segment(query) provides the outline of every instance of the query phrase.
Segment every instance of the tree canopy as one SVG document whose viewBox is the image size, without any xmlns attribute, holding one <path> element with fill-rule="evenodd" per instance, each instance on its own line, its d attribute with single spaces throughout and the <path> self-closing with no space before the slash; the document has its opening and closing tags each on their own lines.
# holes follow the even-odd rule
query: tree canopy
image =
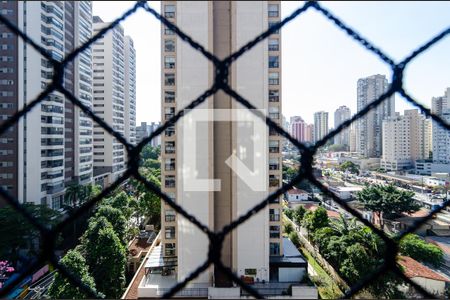
<svg viewBox="0 0 450 300">
<path fill-rule="evenodd" d="M 89 274 L 88 267 L 82 254 L 76 250 L 69 250 L 60 262 L 71 274 L 80 279 L 82 283 L 91 288 L 95 293 L 96 289 L 93 277 Z M 82 299 L 91 298 L 91 295 L 86 294 L 81 288 L 73 284 L 63 275 L 57 272 L 53 282 L 48 291 L 49 297 L 57 299 Z"/>
<path fill-rule="evenodd" d="M 411 213 L 417 211 L 420 207 L 414 200 L 414 192 L 401 190 L 392 185 L 384 185 L 376 184 L 365 187 L 362 191 L 357 193 L 357 200 L 362 203 L 366 209 L 375 213 L 379 217 L 381 228 L 384 228 L 384 222 L 383 218 L 390 218 L 401 215 L 403 213 Z"/>
<path fill-rule="evenodd" d="M 339 165 L 339 170 L 344 172 L 347 171 L 354 174 L 358 174 L 359 172 L 359 166 L 356 164 L 350 161 L 346 161 Z"/>
<path fill-rule="evenodd" d="M 442 250 L 437 246 L 433 244 L 427 242 L 415 234 L 408 234 L 401 239 L 399 245 L 400 253 L 406 256 L 408 256 L 418 261 L 431 264 L 435 266 L 439 266 L 443 262 L 444 258 L 444 254 Z"/>
<path fill-rule="evenodd" d="M 106 298 L 119 298 L 125 285 L 126 250 L 110 223 L 105 217 L 101 216 L 90 220 L 88 229 L 82 239 L 82 243 L 81 248 L 85 255 L 87 264 L 96 284 L 98 290 L 105 294 Z"/>
</svg>

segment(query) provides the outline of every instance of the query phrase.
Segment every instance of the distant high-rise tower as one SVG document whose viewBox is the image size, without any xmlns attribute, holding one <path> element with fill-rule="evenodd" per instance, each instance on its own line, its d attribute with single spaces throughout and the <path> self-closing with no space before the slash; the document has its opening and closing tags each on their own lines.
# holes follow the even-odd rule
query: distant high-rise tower
<svg viewBox="0 0 450 300">
<path fill-rule="evenodd" d="M 104 37 L 95 42 L 93 46 L 94 79 L 93 83 L 94 95 L 94 112 L 131 143 L 135 142 L 136 82 L 135 81 L 136 55 L 131 38 L 125 36 L 122 26 L 118 25 L 104 35 Z M 94 128 L 94 176 L 98 178 L 102 176 L 107 178 L 105 184 L 109 184 L 116 180 L 125 170 L 126 164 L 126 153 L 125 146 L 95 123 Z M 98 16 L 93 17 L 94 34 L 110 24 L 105 22 Z"/>
<path fill-rule="evenodd" d="M 393 95 L 390 98 L 386 99 L 378 106 L 374 108 L 363 117 L 358 120 L 356 126 L 357 152 L 364 157 L 380 157 L 382 153 L 382 120 L 388 117 L 395 115 L 395 99 Z M 357 113 L 365 107 L 380 97 L 380 96 L 388 90 L 388 81 L 385 75 L 372 75 L 358 80 L 357 87 Z"/>
<path fill-rule="evenodd" d="M 322 111 L 314 113 L 314 141 L 316 142 L 321 139 L 326 135 L 327 135 L 329 130 L 328 123 L 328 112 Z"/>
<path fill-rule="evenodd" d="M 450 131 L 447 130 L 432 120 L 432 145 L 433 153 L 432 151 L 433 161 L 436 164 L 449 164 L 447 171 L 450 171 Z M 439 116 L 443 119 L 448 123 L 450 123 L 450 88 L 447 88 L 444 96 L 432 98 L 432 105 L 431 112 Z"/>
<path fill-rule="evenodd" d="M 345 121 L 351 118 L 351 113 L 350 109 L 346 106 L 341 106 L 335 111 L 334 116 L 334 127 L 336 128 L 340 125 Z M 344 145 L 348 147 L 349 147 L 350 143 L 350 132 L 349 128 L 346 128 L 336 135 L 334 139 L 334 143 L 340 145 Z"/>
<path fill-rule="evenodd" d="M 65 187 L 72 183 L 83 184 L 92 182 L 92 120 L 83 113 L 60 93 L 55 91 L 51 93 L 45 99 L 0 137 L 0 174 L 0 185 L 21 202 L 28 202 L 38 204 L 45 204 L 55 209 L 59 209 L 63 203 Z M 90 1 L 1 1 L 0 6 L 1 14 L 15 24 L 18 28 L 41 46 L 57 61 L 62 61 L 63 57 L 90 39 L 92 32 L 92 7 Z M 1 82 L 0 95 L 0 124 L 28 104 L 49 85 L 53 78 L 53 68 L 47 60 L 15 34 L 9 31 L 6 26 L 0 26 L 1 42 L 0 78 Z M 65 67 L 64 87 L 88 107 L 92 108 L 92 54 L 90 49 L 86 49 Z"/>
</svg>

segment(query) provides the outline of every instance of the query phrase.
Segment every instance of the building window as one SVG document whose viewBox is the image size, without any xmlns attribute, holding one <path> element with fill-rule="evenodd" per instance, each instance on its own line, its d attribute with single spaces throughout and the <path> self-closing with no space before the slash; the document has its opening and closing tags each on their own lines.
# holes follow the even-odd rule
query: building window
<svg viewBox="0 0 450 300">
<path fill-rule="evenodd" d="M 269 152 L 272 153 L 278 153 L 279 151 L 279 141 L 275 140 L 269 140 Z"/>
<path fill-rule="evenodd" d="M 279 57 L 277 56 L 269 56 L 269 68 L 279 68 Z"/>
<path fill-rule="evenodd" d="M 175 57 L 173 56 L 165 56 L 164 59 L 164 68 L 167 69 L 174 69 L 175 67 Z"/>
<path fill-rule="evenodd" d="M 269 28 L 270 28 L 280 23 L 278 22 L 269 22 Z M 279 33 L 279 29 L 277 30 L 274 32 L 272 33 L 277 34 Z"/>
<path fill-rule="evenodd" d="M 272 243 L 271 241 L 270 246 L 270 254 L 271 256 L 280 255 L 280 247 L 279 243 Z"/>
<path fill-rule="evenodd" d="M 174 86 L 175 84 L 175 74 L 171 73 L 167 73 L 165 74 L 165 78 L 164 80 L 165 86 Z"/>
<path fill-rule="evenodd" d="M 168 222 L 173 222 L 175 221 L 175 217 L 176 215 L 174 210 L 166 210 L 165 213 L 165 221 Z"/>
<path fill-rule="evenodd" d="M 165 103 L 174 103 L 175 101 L 175 91 L 164 91 L 164 99 Z"/>
<path fill-rule="evenodd" d="M 278 17 L 279 15 L 279 5 L 277 4 L 269 4 L 268 7 L 268 16 L 271 17 Z"/>
<path fill-rule="evenodd" d="M 269 106 L 269 117 L 273 119 L 278 119 L 280 118 L 279 109 L 279 108 L 275 106 L 271 106 L 270 108 Z"/>
<path fill-rule="evenodd" d="M 175 243 L 165 243 L 165 253 L 164 251 L 165 256 L 175 256 L 176 248 Z"/>
<path fill-rule="evenodd" d="M 164 39 L 164 51 L 169 52 L 175 52 L 175 40 L 170 39 L 166 39 L 165 41 Z"/>
<path fill-rule="evenodd" d="M 174 18 L 175 16 L 175 5 L 165 5 L 164 12 L 164 16 L 167 18 Z"/>
<path fill-rule="evenodd" d="M 166 141 L 165 144 L 165 153 L 168 154 L 174 154 L 175 152 L 175 141 Z"/>
<path fill-rule="evenodd" d="M 173 175 L 167 175 L 165 178 L 165 187 L 168 188 L 175 188 L 175 176 Z"/>
<path fill-rule="evenodd" d="M 256 276 L 257 272 L 257 270 L 253 268 L 251 269 L 245 269 L 245 275 L 248 276 Z"/>
<path fill-rule="evenodd" d="M 269 220 L 273 222 L 277 222 L 280 221 L 280 210 L 278 209 L 269 209 Z"/>
<path fill-rule="evenodd" d="M 269 85 L 279 85 L 279 73 L 277 72 L 273 72 L 269 73 Z"/>
<path fill-rule="evenodd" d="M 268 42 L 268 50 L 271 51 L 279 51 L 279 39 L 269 39 Z"/>
<path fill-rule="evenodd" d="M 164 27 L 164 34 L 167 35 L 174 35 L 174 31 L 173 31 L 167 27 Z"/>
<path fill-rule="evenodd" d="M 280 238 L 280 226 L 278 225 L 273 225 L 269 227 L 269 230 L 270 238 Z"/>
<path fill-rule="evenodd" d="M 173 158 L 167 158 L 165 161 L 165 171 L 174 171 L 175 169 L 175 159 Z"/>
<path fill-rule="evenodd" d="M 269 90 L 269 102 L 279 102 L 279 90 Z"/>
<path fill-rule="evenodd" d="M 165 239 L 174 239 L 175 237 L 175 227 L 173 226 L 166 226 L 165 229 Z"/>
</svg>

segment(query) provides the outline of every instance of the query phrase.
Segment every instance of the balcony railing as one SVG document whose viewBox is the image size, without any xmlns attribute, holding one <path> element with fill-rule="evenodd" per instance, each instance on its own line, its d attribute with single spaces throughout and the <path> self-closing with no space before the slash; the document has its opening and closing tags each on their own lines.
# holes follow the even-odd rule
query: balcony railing
<svg viewBox="0 0 450 300">
<path fill-rule="evenodd" d="M 278 187 L 279 185 L 279 179 L 277 178 L 270 178 L 269 181 L 269 186 L 272 187 Z"/>
<path fill-rule="evenodd" d="M 278 214 L 270 214 L 269 217 L 270 221 L 275 222 L 280 221 L 280 215 Z"/>
<path fill-rule="evenodd" d="M 279 153 L 279 147 L 269 147 L 269 152 L 272 153 Z"/>
</svg>

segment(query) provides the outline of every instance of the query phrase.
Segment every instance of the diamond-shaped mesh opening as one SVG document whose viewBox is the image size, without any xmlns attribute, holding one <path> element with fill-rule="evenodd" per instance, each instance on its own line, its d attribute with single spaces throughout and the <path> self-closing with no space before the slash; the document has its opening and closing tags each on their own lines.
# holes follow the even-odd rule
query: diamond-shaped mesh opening
<svg viewBox="0 0 450 300">
<path fill-rule="evenodd" d="M 79 108 L 110 134 L 114 135 L 125 147 L 128 153 L 129 161 L 126 170 L 112 185 L 90 200 L 84 203 L 72 214 L 52 228 L 47 228 L 36 222 L 35 217 L 22 207 L 14 197 L 10 196 L 4 188 L 0 188 L 0 195 L 16 212 L 22 215 L 35 228 L 40 231 L 43 243 L 37 256 L 37 261 L 31 263 L 13 280 L 0 290 L 0 296 L 5 296 L 27 276 L 38 270 L 44 262 L 50 262 L 74 285 L 90 296 L 102 297 L 94 292 L 76 274 L 72 274 L 58 260 L 56 253 L 58 232 L 71 225 L 89 209 L 132 176 L 139 181 L 150 191 L 155 193 L 193 224 L 207 235 L 210 245 L 208 260 L 191 273 L 185 280 L 166 292 L 162 297 L 171 297 L 181 290 L 189 281 L 195 278 L 211 264 L 220 269 L 247 292 L 254 297 L 261 298 L 261 294 L 238 278 L 230 270 L 221 263 L 220 250 L 224 237 L 258 212 L 265 208 L 271 200 L 279 196 L 304 179 L 315 185 L 323 194 L 329 197 L 366 226 L 383 241 L 386 255 L 380 263 L 380 269 L 374 270 L 362 278 L 358 276 L 344 297 L 349 297 L 377 283 L 377 277 L 381 278 L 385 272 L 393 272 L 427 297 L 433 296 L 405 276 L 396 265 L 397 241 L 389 237 L 365 219 L 353 208 L 325 187 L 313 174 L 313 158 L 319 148 L 352 122 L 362 117 L 395 93 L 400 93 L 448 131 L 450 127 L 440 117 L 433 115 L 410 97 L 403 88 L 403 72 L 406 66 L 419 55 L 427 50 L 450 33 L 450 28 L 445 29 L 415 51 L 403 61 L 396 63 L 379 49 L 346 25 L 329 11 L 316 2 L 307 2 L 282 21 L 261 34 L 225 59 L 217 58 L 174 25 L 151 8 L 144 2 L 137 2 L 134 7 L 125 13 L 88 42 L 66 56 L 65 60 L 59 62 L 50 57 L 44 50 L 4 17 L 0 15 L 0 21 L 31 47 L 35 48 L 55 66 L 52 82 L 43 93 L 34 100 L 33 105 L 41 102 L 47 93 L 55 89 L 64 94 L 69 101 Z M 103 121 L 70 92 L 62 86 L 63 70 L 69 63 L 103 34 L 134 13 L 137 9 L 147 11 L 172 30 L 179 38 L 188 43 L 213 63 L 217 71 L 213 86 L 186 108 L 193 109 L 218 90 L 222 90 L 249 110 L 255 107 L 228 85 L 227 77 L 230 64 L 270 35 L 307 10 L 315 10 L 369 51 L 373 53 L 390 66 L 393 74 L 391 84 L 386 92 L 347 121 L 339 126 L 311 147 L 307 147 L 294 139 L 278 125 L 263 115 L 259 115 L 269 127 L 288 139 L 301 152 L 300 168 L 294 177 L 245 214 L 232 222 L 220 232 L 213 233 L 194 217 L 189 215 L 182 207 L 177 205 L 169 196 L 162 193 L 158 186 L 148 181 L 138 171 L 140 152 L 143 146 L 176 122 L 184 115 L 185 111 L 180 111 L 162 125 L 156 132 L 136 146 L 133 146 L 123 139 L 116 131 Z M 6 130 L 29 112 L 31 105 L 4 121 L 0 127 L 0 134 L 4 134 Z M 411 233 L 432 217 L 432 214 L 444 209 L 449 203 L 445 202 L 421 220 L 413 224 L 407 231 Z"/>
</svg>

